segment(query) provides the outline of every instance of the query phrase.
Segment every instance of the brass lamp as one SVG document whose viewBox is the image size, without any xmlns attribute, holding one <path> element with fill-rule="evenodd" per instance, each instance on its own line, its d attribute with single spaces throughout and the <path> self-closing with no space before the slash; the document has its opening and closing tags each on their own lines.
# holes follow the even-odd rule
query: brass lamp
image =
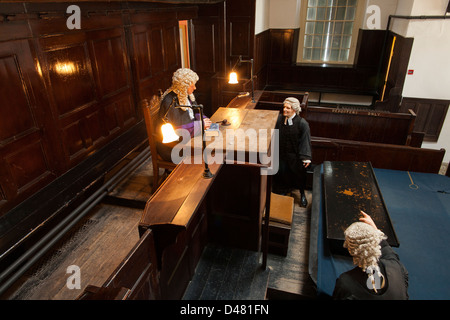
<svg viewBox="0 0 450 320">
<path fill-rule="evenodd" d="M 253 59 L 247 60 L 243 60 L 241 55 L 240 55 L 238 60 L 232 69 L 232 71 L 229 75 L 229 79 L 228 83 L 231 84 L 237 84 L 238 82 L 237 74 L 235 71 L 236 66 L 240 65 L 242 63 L 251 63 L 251 73 L 252 93 L 252 103 L 255 103 L 254 94 L 254 66 Z"/>
</svg>

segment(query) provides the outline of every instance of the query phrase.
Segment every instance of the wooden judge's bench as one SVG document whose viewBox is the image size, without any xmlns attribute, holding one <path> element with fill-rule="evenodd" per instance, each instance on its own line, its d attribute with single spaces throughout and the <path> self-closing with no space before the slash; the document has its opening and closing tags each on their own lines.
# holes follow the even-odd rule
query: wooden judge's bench
<svg viewBox="0 0 450 320">
<path fill-rule="evenodd" d="M 254 154 L 256 160 L 269 154 L 273 129 L 279 112 L 267 110 L 253 110 L 242 108 L 219 108 L 211 118 L 214 123 L 227 119 L 229 126 L 221 126 L 221 135 L 208 139 L 204 153 L 213 157 L 205 156 L 213 178 L 204 178 L 202 174 L 205 168 L 202 158 L 202 149 L 190 148 L 192 154 L 186 156 L 158 189 L 146 205 L 139 227 L 142 235 L 149 229 L 152 230 L 155 244 L 161 294 L 163 299 L 177 299 L 181 298 L 191 278 L 205 246 L 210 241 L 223 245 L 255 251 L 263 251 L 263 269 L 265 267 L 268 248 L 262 245 L 263 234 L 262 221 L 265 213 L 269 214 L 271 177 L 261 172 L 269 164 L 264 164 L 259 161 L 251 161 L 253 152 L 260 150 L 259 143 L 264 148 L 262 154 Z M 256 140 L 246 139 L 244 135 L 250 129 L 257 133 L 268 132 Z M 200 136 L 193 139 L 193 145 L 201 146 Z"/>
<path fill-rule="evenodd" d="M 261 252 L 263 256 L 261 268 L 265 269 L 267 260 L 267 238 L 270 204 L 271 176 L 262 172 L 272 164 L 267 161 L 270 157 L 273 131 L 279 112 L 272 110 L 257 110 L 247 107 L 249 100 L 244 98 L 232 107 L 220 108 L 211 117 L 212 122 L 219 122 L 227 118 L 228 126 L 220 126 L 221 135 L 207 138 L 206 150 L 202 150 L 201 136 L 195 137 L 186 146 L 187 154 L 151 197 L 146 204 L 139 226 L 140 241 L 102 288 L 88 287 L 80 299 L 97 299 L 116 294 L 115 299 L 181 299 L 193 275 L 198 262 L 207 243 L 212 242 L 222 245 L 248 250 Z M 213 177 L 203 178 L 204 169 L 203 152 Z M 131 277 L 123 270 L 133 270 L 132 264 L 136 265 Z M 256 140 L 245 135 L 256 133 Z M 119 288 L 130 288 L 128 292 Z"/>
</svg>

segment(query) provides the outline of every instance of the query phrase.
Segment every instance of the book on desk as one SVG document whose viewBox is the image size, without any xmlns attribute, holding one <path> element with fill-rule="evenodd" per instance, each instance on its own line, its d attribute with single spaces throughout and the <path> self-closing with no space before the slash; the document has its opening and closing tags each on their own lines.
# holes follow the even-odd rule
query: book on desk
<svg viewBox="0 0 450 320">
<path fill-rule="evenodd" d="M 219 123 L 212 123 L 210 127 L 209 128 L 205 130 L 205 136 L 218 136 L 219 134 L 220 127 Z"/>
</svg>

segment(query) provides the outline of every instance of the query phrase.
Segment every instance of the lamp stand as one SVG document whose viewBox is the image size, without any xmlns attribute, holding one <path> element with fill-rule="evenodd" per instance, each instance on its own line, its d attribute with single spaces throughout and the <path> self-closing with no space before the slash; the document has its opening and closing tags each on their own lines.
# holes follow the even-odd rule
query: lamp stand
<svg viewBox="0 0 450 320">
<path fill-rule="evenodd" d="M 206 142 L 204 138 L 205 131 L 203 119 L 203 105 L 197 105 L 197 104 L 193 106 L 186 105 L 180 106 L 182 105 L 178 105 L 177 108 L 185 107 L 199 110 L 200 114 L 201 127 L 202 131 L 202 154 L 205 165 L 205 168 L 203 173 L 202 176 L 207 179 L 211 178 L 214 176 L 211 172 L 208 166 L 207 160 L 205 156 Z"/>
<path fill-rule="evenodd" d="M 251 91 L 252 98 L 252 103 L 255 103 L 254 94 L 254 61 L 253 59 L 247 60 L 243 60 L 241 55 L 240 55 L 238 60 L 232 70 L 234 71 L 235 67 L 239 64 L 239 65 L 244 62 L 247 63 L 251 63 L 251 74 L 252 92 Z"/>
<path fill-rule="evenodd" d="M 210 170 L 208 166 L 206 157 L 205 156 L 206 142 L 204 138 L 205 131 L 203 119 L 203 106 L 201 105 L 197 105 L 192 108 L 194 108 L 198 109 L 200 112 L 200 118 L 202 129 L 202 140 L 203 150 L 202 150 L 205 166 L 205 167 L 202 177 L 208 179 L 213 177 L 213 175 Z"/>
</svg>

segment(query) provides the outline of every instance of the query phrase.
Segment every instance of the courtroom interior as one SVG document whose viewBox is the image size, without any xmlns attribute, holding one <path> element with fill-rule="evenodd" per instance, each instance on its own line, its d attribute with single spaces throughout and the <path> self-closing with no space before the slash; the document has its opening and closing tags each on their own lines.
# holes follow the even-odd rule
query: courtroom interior
<svg viewBox="0 0 450 320">
<path fill-rule="evenodd" d="M 408 299 L 413 300 L 450 300 L 450 231 L 450 87 L 450 0 L 109 0 L 81 1 L 9 0 L 0 2 L 0 300 L 242 300 L 263 301 L 288 300 L 331 301 L 338 277 L 356 266 L 344 246 L 344 230 L 359 219 L 361 209 L 371 216 L 408 272 Z M 276 128 L 288 98 L 296 98 L 300 112 L 296 115 L 309 124 L 310 155 L 305 163 L 304 192 L 297 188 L 282 194 L 273 191 L 279 160 L 278 148 L 283 142 Z M 161 123 L 170 123 L 171 112 L 187 112 L 201 124 L 183 145 L 181 161 L 170 161 L 160 155 Z M 190 68 L 196 77 L 188 97 L 165 91 L 175 87 L 174 73 Z M 165 96 L 173 97 L 161 112 Z"/>
</svg>

